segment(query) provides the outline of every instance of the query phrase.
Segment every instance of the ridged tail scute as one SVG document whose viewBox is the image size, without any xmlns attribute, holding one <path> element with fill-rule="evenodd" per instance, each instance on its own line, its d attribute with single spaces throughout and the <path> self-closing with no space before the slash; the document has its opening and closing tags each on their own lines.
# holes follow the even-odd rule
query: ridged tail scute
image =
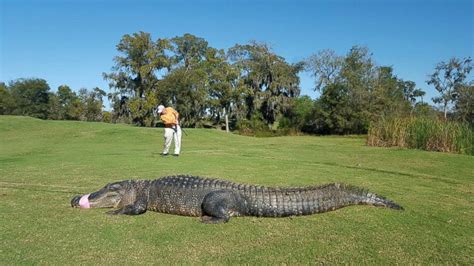
<svg viewBox="0 0 474 266">
<path fill-rule="evenodd" d="M 403 207 L 384 197 L 371 192 L 366 189 L 350 185 L 343 184 L 339 184 L 335 183 L 337 184 L 332 184 L 340 190 L 343 197 L 347 197 L 352 198 L 349 202 L 348 206 L 349 205 L 359 204 L 370 205 L 378 207 L 385 207 L 394 209 L 399 210 L 404 210 Z"/>
<path fill-rule="evenodd" d="M 251 186 L 243 190 L 248 202 L 248 215 L 270 217 L 281 217 L 299 215 L 307 215 L 325 212 L 348 206 L 361 204 L 392 208 L 392 209 L 403 210 L 401 206 L 385 198 L 358 187 L 344 184 L 335 183 L 316 187 L 290 188 L 268 188 Z"/>
<path fill-rule="evenodd" d="M 366 204 L 376 206 L 378 206 L 390 208 L 398 210 L 403 210 L 405 209 L 401 206 L 397 204 L 392 201 L 385 198 L 369 192 L 367 195 L 367 199 Z"/>
</svg>

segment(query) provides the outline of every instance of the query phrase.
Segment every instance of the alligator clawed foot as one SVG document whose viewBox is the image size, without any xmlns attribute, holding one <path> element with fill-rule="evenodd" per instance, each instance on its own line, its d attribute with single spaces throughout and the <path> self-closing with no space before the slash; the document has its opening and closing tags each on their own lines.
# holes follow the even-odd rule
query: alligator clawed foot
<svg viewBox="0 0 474 266">
<path fill-rule="evenodd" d="M 210 216 L 202 216 L 200 221 L 206 224 L 214 224 L 225 223 L 229 221 L 229 219 L 223 218 L 214 217 Z"/>
<path fill-rule="evenodd" d="M 109 215 L 116 215 L 120 214 L 120 208 L 119 210 L 115 210 L 107 211 L 106 214 Z"/>
</svg>

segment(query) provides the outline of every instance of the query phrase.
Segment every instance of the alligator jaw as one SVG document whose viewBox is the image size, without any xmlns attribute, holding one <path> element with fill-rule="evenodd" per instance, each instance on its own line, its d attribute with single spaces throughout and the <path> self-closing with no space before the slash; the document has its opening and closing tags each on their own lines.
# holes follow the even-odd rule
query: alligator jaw
<svg viewBox="0 0 474 266">
<path fill-rule="evenodd" d="M 81 196 L 79 195 L 75 196 L 71 201 L 71 205 L 72 207 L 81 208 L 90 208 L 90 206 L 88 198 L 90 194 L 88 194 Z"/>
<path fill-rule="evenodd" d="M 71 201 L 71 207 L 79 207 L 79 202 L 82 196 L 78 195 L 74 197 L 73 198 Z"/>
</svg>

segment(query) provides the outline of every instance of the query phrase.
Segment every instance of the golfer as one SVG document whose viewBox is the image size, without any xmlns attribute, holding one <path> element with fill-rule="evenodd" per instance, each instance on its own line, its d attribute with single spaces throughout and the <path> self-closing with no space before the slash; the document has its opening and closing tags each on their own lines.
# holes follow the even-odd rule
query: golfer
<svg viewBox="0 0 474 266">
<path fill-rule="evenodd" d="M 179 156 L 181 147 L 181 137 L 182 133 L 181 129 L 179 125 L 179 114 L 176 110 L 171 107 L 164 107 L 163 105 L 159 105 L 157 110 L 160 116 L 160 118 L 163 122 L 165 126 L 164 137 L 164 147 L 163 151 L 161 155 L 166 156 L 168 155 L 172 140 L 174 139 L 175 147 L 174 152 L 174 156 Z"/>
</svg>

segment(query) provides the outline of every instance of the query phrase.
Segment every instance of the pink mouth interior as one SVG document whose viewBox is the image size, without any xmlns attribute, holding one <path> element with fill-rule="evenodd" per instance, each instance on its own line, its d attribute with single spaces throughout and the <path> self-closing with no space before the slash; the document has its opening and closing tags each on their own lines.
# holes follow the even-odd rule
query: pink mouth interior
<svg viewBox="0 0 474 266">
<path fill-rule="evenodd" d="M 79 203 L 80 208 L 90 208 L 90 206 L 88 198 L 90 194 L 85 194 L 87 195 L 83 195 L 80 200 Z"/>
</svg>

